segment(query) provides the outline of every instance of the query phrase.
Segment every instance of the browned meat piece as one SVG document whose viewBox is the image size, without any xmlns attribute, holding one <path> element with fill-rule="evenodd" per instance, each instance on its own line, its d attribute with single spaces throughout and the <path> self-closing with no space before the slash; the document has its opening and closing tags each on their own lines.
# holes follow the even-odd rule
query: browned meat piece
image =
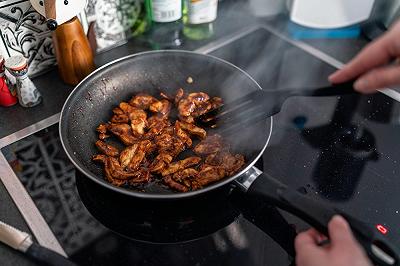
<svg viewBox="0 0 400 266">
<path fill-rule="evenodd" d="M 152 112 L 161 114 L 164 117 L 168 117 L 172 107 L 172 105 L 168 100 L 164 99 L 163 100 L 152 103 L 149 108 Z"/>
<path fill-rule="evenodd" d="M 105 162 L 107 158 L 107 156 L 102 154 L 96 154 L 98 155 L 94 155 L 92 158 L 93 162 L 94 161 L 105 163 Z"/>
<path fill-rule="evenodd" d="M 176 94 L 175 99 L 175 105 L 178 105 L 179 101 L 184 97 L 184 90 L 181 88 L 179 88 Z"/>
<path fill-rule="evenodd" d="M 179 101 L 178 106 L 178 110 L 180 115 L 184 117 L 186 117 L 191 116 L 191 115 L 194 111 L 196 107 L 195 103 L 194 102 L 189 100 L 190 99 L 183 99 Z"/>
<path fill-rule="evenodd" d="M 226 170 L 222 167 L 216 166 L 206 166 L 198 173 L 195 184 L 198 186 L 203 187 L 211 183 L 216 182 L 224 178 L 226 174 Z"/>
<path fill-rule="evenodd" d="M 151 146 L 151 142 L 148 140 L 144 140 L 140 142 L 137 148 L 133 154 L 129 163 L 127 167 L 128 170 L 133 171 L 137 170 L 139 166 L 145 157 L 146 155 L 146 153 Z"/>
<path fill-rule="evenodd" d="M 96 129 L 96 131 L 103 134 L 107 133 L 107 124 L 102 123 L 102 124 L 99 125 Z"/>
<path fill-rule="evenodd" d="M 191 147 L 192 145 L 192 141 L 187 133 L 182 129 L 181 124 L 183 124 L 178 121 L 176 121 L 175 126 L 175 133 L 178 138 L 183 142 L 185 143 L 187 147 Z"/>
<path fill-rule="evenodd" d="M 203 102 L 207 102 L 210 98 L 209 95 L 203 92 L 197 92 L 193 93 L 190 93 L 187 98 L 189 101 L 193 102 L 197 105 L 198 105 Z"/>
<path fill-rule="evenodd" d="M 203 155 L 208 155 L 213 153 L 217 153 L 219 151 L 223 148 L 222 138 L 219 134 L 216 134 L 208 136 L 198 144 L 195 146 L 194 151 L 196 154 Z"/>
<path fill-rule="evenodd" d="M 128 182 L 132 185 L 136 185 L 142 183 L 147 183 L 150 181 L 151 177 L 150 171 L 146 169 L 142 168 L 138 169 L 140 170 L 135 171 L 135 176 L 131 179 Z"/>
<path fill-rule="evenodd" d="M 190 93 L 187 97 L 180 100 L 178 104 L 178 108 L 179 114 L 180 116 L 185 117 L 193 116 L 195 117 L 200 115 L 206 112 L 211 109 L 211 104 L 207 101 L 211 98 L 205 93 L 201 92 L 197 92 L 195 93 Z"/>
<path fill-rule="evenodd" d="M 116 107 L 112 110 L 115 115 L 120 115 L 124 114 L 124 111 L 120 108 L 118 107 Z"/>
<path fill-rule="evenodd" d="M 163 132 L 164 128 L 170 125 L 169 121 L 161 117 L 155 116 L 153 116 L 148 119 L 148 127 L 149 129 L 147 133 L 145 133 L 145 138 L 148 139 L 152 139 Z"/>
<path fill-rule="evenodd" d="M 185 117 L 185 116 L 178 115 L 179 120 L 183 122 L 190 123 L 194 123 L 195 121 L 193 116 L 189 116 Z"/>
<path fill-rule="evenodd" d="M 103 153 L 108 156 L 113 156 L 111 157 L 118 156 L 119 152 L 118 149 L 109 144 L 105 143 L 104 141 L 98 140 L 95 143 L 96 147 Z"/>
<path fill-rule="evenodd" d="M 123 113 L 128 115 L 131 112 L 133 112 L 138 109 L 138 108 L 131 105 L 125 102 L 122 102 L 119 104 L 119 108 L 123 111 Z"/>
<path fill-rule="evenodd" d="M 198 174 L 198 171 L 193 168 L 188 168 L 181 171 L 177 172 L 173 175 L 173 179 L 178 182 L 183 183 L 185 186 L 190 187 L 193 185 L 191 183 L 192 179 L 196 179 Z"/>
<path fill-rule="evenodd" d="M 133 133 L 139 134 L 140 135 L 144 134 L 144 130 L 147 124 L 147 116 L 146 112 L 141 109 L 134 107 L 131 105 L 127 103 L 123 102 L 121 102 L 119 106 L 129 118 L 131 122 L 131 126 Z"/>
<path fill-rule="evenodd" d="M 113 123 L 127 123 L 129 122 L 129 118 L 128 115 L 124 114 L 116 114 L 114 115 L 113 115 L 110 121 Z"/>
<path fill-rule="evenodd" d="M 205 158 L 205 163 L 212 166 L 219 166 L 223 167 L 226 171 L 226 173 L 229 177 L 233 175 L 242 168 L 245 163 L 245 160 L 243 155 L 239 154 L 234 155 L 226 151 L 220 151 L 220 152 L 208 155 L 206 159 Z"/>
<path fill-rule="evenodd" d="M 202 128 L 198 127 L 192 124 L 177 121 L 176 124 L 178 124 L 181 128 L 189 133 L 189 134 L 198 136 L 199 137 L 203 139 L 205 138 L 207 133 L 205 132 L 207 131 Z"/>
<path fill-rule="evenodd" d="M 237 173 L 245 164 L 245 160 L 244 156 L 240 154 L 235 154 L 237 155 L 232 156 L 229 160 L 222 165 L 225 169 L 227 171 L 227 175 L 230 176 L 231 176 Z"/>
<path fill-rule="evenodd" d="M 164 99 L 169 100 L 167 101 L 172 101 L 173 99 L 174 98 L 168 95 L 168 94 L 164 92 L 160 92 L 160 96 Z"/>
<path fill-rule="evenodd" d="M 193 117 L 197 117 L 202 115 L 206 113 L 212 109 L 212 104 L 208 101 L 204 102 L 200 102 L 196 107 L 192 114 Z"/>
<path fill-rule="evenodd" d="M 135 153 L 139 146 L 140 145 L 136 143 L 130 146 L 129 146 L 123 150 L 120 154 L 119 160 L 120 160 L 121 167 L 125 168 L 126 167 L 128 166 L 132 159 Z"/>
<path fill-rule="evenodd" d="M 189 167 L 197 165 L 201 160 L 201 158 L 199 157 L 189 157 L 184 159 L 170 164 L 167 169 L 163 170 L 161 174 L 164 176 L 170 175 L 182 170 L 183 170 Z"/>
<path fill-rule="evenodd" d="M 136 176 L 135 172 L 128 172 L 123 170 L 119 163 L 117 159 L 113 157 L 108 157 L 106 161 L 106 163 L 105 168 L 109 170 L 110 173 L 112 178 L 116 179 L 125 180 L 133 178 Z"/>
<path fill-rule="evenodd" d="M 129 101 L 129 104 L 138 108 L 145 110 L 147 110 L 152 103 L 157 101 L 157 99 L 152 96 L 145 94 L 139 94 L 135 96 Z"/>
<path fill-rule="evenodd" d="M 170 134 L 164 133 L 162 135 L 156 136 L 155 141 L 156 144 L 158 149 L 161 150 L 168 150 L 172 148 L 173 146 L 172 144 L 173 138 Z"/>
<path fill-rule="evenodd" d="M 100 140 L 105 140 L 105 139 L 110 137 L 110 135 L 102 133 L 100 133 L 98 137 Z"/>
<path fill-rule="evenodd" d="M 210 102 L 212 107 L 211 109 L 213 110 L 218 108 L 222 106 L 223 105 L 223 101 L 222 98 L 218 97 L 214 97 L 210 99 L 209 102 Z"/>
<path fill-rule="evenodd" d="M 186 192 L 192 190 L 200 189 L 208 184 L 215 182 L 229 175 L 233 175 L 242 168 L 245 163 L 244 157 L 239 154 L 233 155 L 222 141 L 221 136 L 217 135 L 207 136 L 207 131 L 194 125 L 194 118 L 222 106 L 222 99 L 218 97 L 210 98 L 206 93 L 198 92 L 187 94 L 180 88 L 174 98 L 164 93 L 159 94 L 163 97 L 159 100 L 149 95 L 141 94 L 132 97 L 129 103 L 121 102 L 113 111 L 113 115 L 108 123 L 99 125 L 96 129 L 99 133 L 99 140 L 95 143 L 99 150 L 107 155 L 101 154 L 93 156 L 93 160 L 104 164 L 105 177 L 107 181 L 116 186 L 120 186 L 128 183 L 133 186 L 149 182 L 154 174 L 161 175 L 165 184 L 177 191 Z M 203 139 L 193 150 L 198 154 L 204 157 L 205 163 L 198 165 L 203 159 L 195 156 L 171 162 L 188 147 L 193 146 L 192 136 L 197 136 Z M 126 146 L 118 155 L 118 149 L 102 141 L 109 137 L 110 132 L 121 140 Z M 168 117 L 172 108 L 172 101 L 174 101 L 178 112 L 178 120 L 172 125 Z M 155 114 L 147 118 L 147 110 Z"/>
<path fill-rule="evenodd" d="M 151 172 L 158 173 L 162 171 L 168 164 L 172 162 L 173 158 L 172 156 L 166 153 L 160 153 L 153 161 L 150 165 L 149 168 Z"/>
<path fill-rule="evenodd" d="M 144 130 L 146 126 L 146 121 L 141 119 L 137 119 L 135 120 L 131 120 L 131 127 L 133 132 L 140 135 L 143 135 L 145 131 Z"/>
<path fill-rule="evenodd" d="M 116 136 L 126 145 L 132 145 L 137 142 L 137 138 L 133 136 L 131 127 L 127 124 L 116 124 L 112 123 L 108 125 L 108 130 L 110 131 Z"/>
<path fill-rule="evenodd" d="M 165 176 L 164 175 L 163 180 L 169 187 L 173 189 L 181 192 L 185 192 L 189 191 L 189 188 L 173 180 L 171 176 Z"/>
</svg>

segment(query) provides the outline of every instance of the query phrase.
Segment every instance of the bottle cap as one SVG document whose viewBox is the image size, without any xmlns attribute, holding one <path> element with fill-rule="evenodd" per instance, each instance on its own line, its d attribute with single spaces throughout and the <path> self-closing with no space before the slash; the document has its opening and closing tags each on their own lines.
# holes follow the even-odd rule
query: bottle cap
<svg viewBox="0 0 400 266">
<path fill-rule="evenodd" d="M 14 71 L 18 71 L 23 69 L 27 67 L 27 60 L 24 56 L 20 55 L 15 55 L 17 56 L 12 56 L 6 59 L 5 62 L 5 66 L 6 68 Z"/>
</svg>

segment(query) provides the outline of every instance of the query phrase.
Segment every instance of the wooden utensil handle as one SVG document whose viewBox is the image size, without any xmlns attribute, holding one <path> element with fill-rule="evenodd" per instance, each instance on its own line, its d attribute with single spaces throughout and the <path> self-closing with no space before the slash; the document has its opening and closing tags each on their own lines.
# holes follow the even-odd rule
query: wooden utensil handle
<svg viewBox="0 0 400 266">
<path fill-rule="evenodd" d="M 67 22 L 60 25 L 53 33 L 53 42 L 56 54 L 60 76 L 62 77 L 63 81 L 69 84 L 74 85 L 78 84 L 81 80 L 89 74 L 95 69 L 92 51 L 89 42 L 77 17 L 75 17 Z"/>
<path fill-rule="evenodd" d="M 45 13 L 46 19 L 56 19 L 56 0 L 44 0 L 45 9 Z"/>
</svg>

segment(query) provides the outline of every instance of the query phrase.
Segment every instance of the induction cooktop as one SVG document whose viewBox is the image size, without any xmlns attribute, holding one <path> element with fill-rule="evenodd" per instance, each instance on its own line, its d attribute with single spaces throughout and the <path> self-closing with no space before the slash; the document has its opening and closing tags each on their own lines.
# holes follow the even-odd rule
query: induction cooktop
<svg viewBox="0 0 400 266">
<path fill-rule="evenodd" d="M 292 265 L 294 256 L 293 243 L 296 231 L 308 227 L 302 221 L 263 202 L 252 204 L 229 188 L 201 202 L 189 202 L 181 206 L 169 206 L 155 212 L 141 202 L 127 202 L 122 198 L 117 199 L 112 213 L 105 212 L 107 192 L 100 186 L 92 193 L 85 193 L 85 187 L 93 185 L 89 181 L 77 173 L 62 149 L 56 124 L 5 147 L 1 150 L 8 160 L 18 178 L 24 186 L 62 248 L 72 260 L 82 265 Z M 285 103 L 280 113 L 274 117 L 274 125 L 269 146 L 256 166 L 293 188 L 316 199 L 329 202 L 337 207 L 354 215 L 399 245 L 400 210 L 397 204 L 400 199 L 400 181 L 399 177 L 400 147 L 400 103 L 382 94 L 365 96 L 357 95 L 318 98 L 306 97 L 293 97 Z M 230 61 L 248 72 L 266 90 L 327 85 L 327 76 L 334 71 L 334 67 L 265 28 L 259 27 L 240 34 L 222 42 L 199 50 Z"/>
</svg>

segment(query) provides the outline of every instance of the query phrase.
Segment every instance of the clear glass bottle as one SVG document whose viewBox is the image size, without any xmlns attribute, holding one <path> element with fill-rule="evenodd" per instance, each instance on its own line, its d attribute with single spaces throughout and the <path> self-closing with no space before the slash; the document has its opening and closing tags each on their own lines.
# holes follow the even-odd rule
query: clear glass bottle
<svg viewBox="0 0 400 266">
<path fill-rule="evenodd" d="M 182 43 L 182 38 L 181 34 L 182 30 L 182 0 L 146 0 L 146 9 L 149 21 L 151 21 L 151 26 L 149 31 L 148 36 L 151 46 L 155 49 L 172 48 L 180 46 Z"/>
<path fill-rule="evenodd" d="M 28 63 L 26 58 L 21 55 L 15 55 L 17 56 L 12 56 L 5 60 L 5 65 L 6 69 L 15 77 L 16 81 L 16 86 L 18 97 L 19 102 L 21 106 L 26 107 L 32 107 L 38 105 L 42 101 L 42 97 L 40 93 L 34 84 L 28 76 Z"/>
<path fill-rule="evenodd" d="M 184 0 L 184 20 L 184 27 L 183 32 L 186 37 L 193 40 L 201 40 L 210 38 L 214 34 L 213 22 L 217 17 L 218 0 Z"/>
</svg>

